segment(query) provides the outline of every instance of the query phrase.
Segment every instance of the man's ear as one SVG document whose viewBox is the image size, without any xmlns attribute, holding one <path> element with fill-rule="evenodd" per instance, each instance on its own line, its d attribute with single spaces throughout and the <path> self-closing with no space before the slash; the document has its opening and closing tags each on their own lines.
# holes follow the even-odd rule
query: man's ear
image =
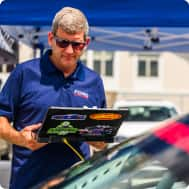
<svg viewBox="0 0 189 189">
<path fill-rule="evenodd" d="M 48 42 L 49 46 L 52 46 L 53 37 L 54 37 L 52 32 L 48 32 Z"/>
<path fill-rule="evenodd" d="M 84 50 L 86 50 L 88 45 L 89 45 L 90 41 L 90 37 L 87 37 L 85 41 L 86 45 L 85 44 Z"/>
<path fill-rule="evenodd" d="M 90 37 L 87 37 L 86 40 L 86 45 L 87 47 L 90 42 Z"/>
</svg>

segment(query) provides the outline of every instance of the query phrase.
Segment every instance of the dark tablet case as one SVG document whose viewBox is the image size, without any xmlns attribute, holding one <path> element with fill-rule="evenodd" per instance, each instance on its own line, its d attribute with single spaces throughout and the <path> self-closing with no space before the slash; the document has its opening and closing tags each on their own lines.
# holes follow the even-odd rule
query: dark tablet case
<svg viewBox="0 0 189 189">
<path fill-rule="evenodd" d="M 122 110 L 114 109 L 102 109 L 82 108 L 78 108 L 56 107 L 49 107 L 43 122 L 42 126 L 38 132 L 37 138 L 38 142 L 49 142 L 47 143 L 56 142 L 62 142 L 65 138 L 69 140 L 76 141 L 96 141 L 113 142 L 115 136 L 123 121 L 127 115 L 128 111 L 127 109 Z"/>
</svg>

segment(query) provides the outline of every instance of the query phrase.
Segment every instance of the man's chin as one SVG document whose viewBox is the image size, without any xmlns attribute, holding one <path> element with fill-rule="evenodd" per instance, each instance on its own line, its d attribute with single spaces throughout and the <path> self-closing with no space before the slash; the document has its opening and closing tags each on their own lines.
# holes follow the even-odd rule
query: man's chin
<svg viewBox="0 0 189 189">
<path fill-rule="evenodd" d="M 64 60 L 63 59 L 60 63 L 63 68 L 68 69 L 73 69 L 74 66 L 75 68 L 76 63 L 72 60 L 73 61 Z"/>
<path fill-rule="evenodd" d="M 75 59 L 72 57 L 64 57 L 61 59 L 62 63 L 73 64 L 71 63 L 75 62 Z"/>
</svg>

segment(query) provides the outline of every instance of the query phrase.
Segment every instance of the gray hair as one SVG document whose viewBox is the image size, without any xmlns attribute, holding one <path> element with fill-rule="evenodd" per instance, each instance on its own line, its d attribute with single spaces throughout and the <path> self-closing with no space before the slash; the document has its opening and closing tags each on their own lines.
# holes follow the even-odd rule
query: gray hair
<svg viewBox="0 0 189 189">
<path fill-rule="evenodd" d="M 73 34 L 84 31 L 85 35 L 84 37 L 88 36 L 89 28 L 88 22 L 85 16 L 80 10 L 70 7 L 64 7 L 58 12 L 56 14 L 53 20 L 52 26 L 52 30 L 53 34 L 56 34 L 58 28 L 61 27 L 61 29 L 65 32 L 69 34 Z"/>
</svg>

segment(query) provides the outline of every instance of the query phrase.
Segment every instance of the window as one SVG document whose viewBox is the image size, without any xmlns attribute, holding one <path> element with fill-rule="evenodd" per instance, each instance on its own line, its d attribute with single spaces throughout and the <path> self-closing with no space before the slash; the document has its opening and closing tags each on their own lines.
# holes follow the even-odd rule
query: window
<svg viewBox="0 0 189 189">
<path fill-rule="evenodd" d="M 97 73 L 101 74 L 101 64 L 100 60 L 94 60 L 94 64 L 93 67 L 94 65 L 94 69 Z"/>
<path fill-rule="evenodd" d="M 172 115 L 173 110 L 172 109 L 168 107 L 158 106 L 131 106 L 126 108 L 128 108 L 128 115 L 125 119 L 125 121 L 129 121 L 133 122 L 138 121 L 142 122 L 143 121 L 161 121 L 165 120 L 169 118 L 177 115 L 176 110 L 174 115 Z M 122 109 L 124 109 L 123 107 Z"/>
<path fill-rule="evenodd" d="M 159 69 L 158 64 L 159 66 L 158 60 L 158 56 L 144 55 L 139 55 L 138 62 L 138 76 L 141 77 L 158 77 L 159 71 Z"/>
<path fill-rule="evenodd" d="M 113 76 L 113 54 L 112 52 L 108 52 L 102 51 L 103 52 L 95 51 L 93 53 L 93 69 L 100 74 L 106 76 Z"/>
<path fill-rule="evenodd" d="M 149 63 L 151 63 L 150 67 L 151 66 L 150 72 L 150 76 L 158 76 L 158 62 L 156 61 L 152 61 Z"/>
<path fill-rule="evenodd" d="M 105 63 L 106 68 L 105 69 L 105 75 L 110 76 L 114 75 L 113 74 L 113 61 L 111 60 L 107 60 Z"/>
<path fill-rule="evenodd" d="M 16 66 L 16 64 L 0 64 L 0 73 L 8 73 L 12 71 Z"/>
<path fill-rule="evenodd" d="M 15 67 L 15 64 L 7 64 L 7 72 L 11 72 Z"/>
<path fill-rule="evenodd" d="M 0 64 L 0 72 L 3 72 L 3 66 L 4 65 Z"/>
<path fill-rule="evenodd" d="M 139 65 L 138 74 L 140 76 L 145 76 L 146 68 L 146 64 L 145 60 L 139 60 L 139 64 L 138 67 Z"/>
</svg>

